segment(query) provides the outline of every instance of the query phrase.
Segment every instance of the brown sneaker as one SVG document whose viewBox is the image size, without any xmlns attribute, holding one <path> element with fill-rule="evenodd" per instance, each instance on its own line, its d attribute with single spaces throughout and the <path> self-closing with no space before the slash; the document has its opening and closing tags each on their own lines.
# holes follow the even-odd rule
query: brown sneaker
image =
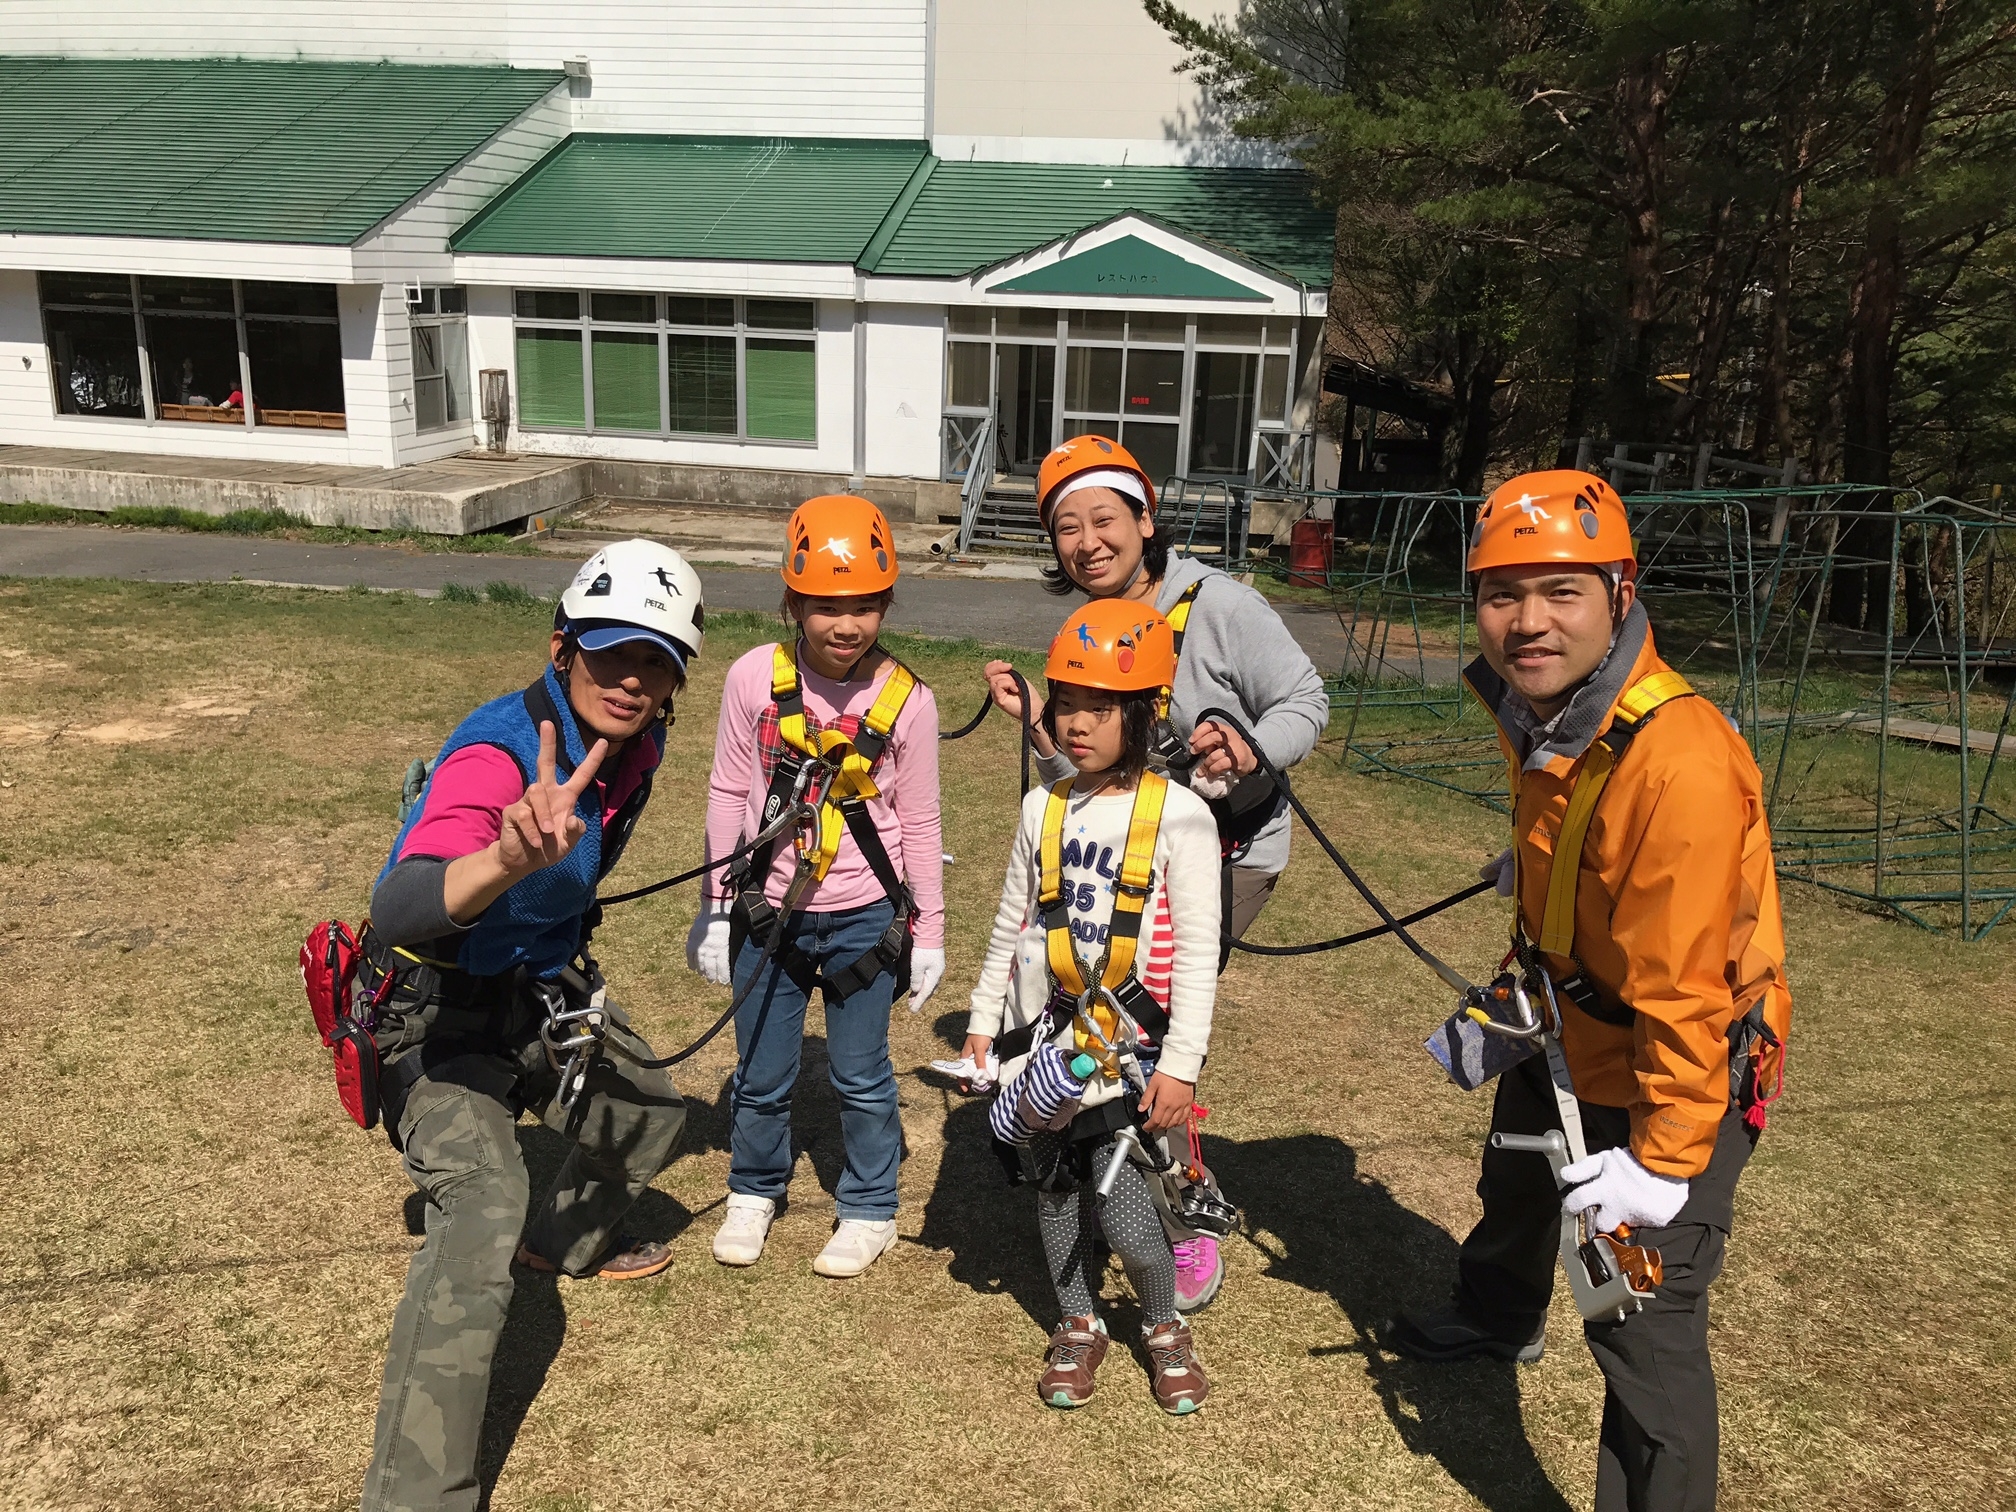
<svg viewBox="0 0 2016 1512">
<path fill-rule="evenodd" d="M 1110 1337 L 1092 1316 L 1064 1318 L 1053 1332 L 1046 1358 L 1047 1368 L 1038 1382 L 1039 1395 L 1047 1405 L 1067 1409 L 1084 1405 L 1093 1395 L 1095 1374 L 1110 1345 Z"/>
<path fill-rule="evenodd" d="M 613 1241 L 611 1248 L 596 1265 L 576 1279 L 637 1280 L 657 1275 L 672 1266 L 673 1256 L 669 1246 L 663 1243 L 622 1236 Z M 554 1274 L 560 1268 L 522 1243 L 516 1253 L 516 1262 L 536 1272 Z"/>
<path fill-rule="evenodd" d="M 1164 1411 L 1174 1415 L 1186 1415 L 1202 1406 L 1208 1395 L 1209 1385 L 1194 1352 L 1191 1328 L 1179 1319 L 1158 1328 L 1143 1338 L 1151 1369 L 1151 1388 L 1158 1404 Z"/>
</svg>

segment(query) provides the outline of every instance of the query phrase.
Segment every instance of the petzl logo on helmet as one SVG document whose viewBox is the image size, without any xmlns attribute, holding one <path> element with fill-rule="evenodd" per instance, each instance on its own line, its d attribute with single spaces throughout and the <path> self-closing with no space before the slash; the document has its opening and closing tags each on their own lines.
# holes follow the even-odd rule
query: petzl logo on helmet
<svg viewBox="0 0 2016 1512">
<path fill-rule="evenodd" d="M 1527 493 L 1512 502 L 1512 507 L 1523 509 L 1529 521 L 1550 519 L 1551 515 L 1535 499 L 1533 495 Z"/>
<path fill-rule="evenodd" d="M 1081 622 L 1077 631 L 1078 640 L 1081 647 L 1090 650 L 1095 644 L 1088 624 Z"/>
<path fill-rule="evenodd" d="M 664 589 L 676 596 L 683 597 L 683 594 L 663 567 L 653 569 L 653 574 Z"/>
</svg>

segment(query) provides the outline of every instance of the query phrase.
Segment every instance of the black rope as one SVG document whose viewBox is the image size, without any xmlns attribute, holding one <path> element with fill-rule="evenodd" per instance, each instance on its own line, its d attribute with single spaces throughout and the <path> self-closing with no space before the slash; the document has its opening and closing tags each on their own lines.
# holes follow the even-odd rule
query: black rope
<svg viewBox="0 0 2016 1512">
<path fill-rule="evenodd" d="M 1024 716 L 1021 722 L 1020 753 L 1021 792 L 1025 797 L 1031 788 L 1031 768 L 1033 752 L 1032 720 L 1034 708 L 1030 686 L 1021 672 L 1011 666 L 1008 673 L 1014 680 L 1023 706 Z M 940 741 L 955 741 L 969 736 L 979 728 L 995 705 L 990 688 L 973 718 L 956 730 L 940 734 Z"/>
<path fill-rule="evenodd" d="M 1419 942 L 1369 887 L 1330 840 L 1295 793 L 1285 774 L 1273 763 L 1255 737 L 1236 716 L 1218 707 L 1200 711 L 1194 721 L 1195 726 L 1214 721 L 1242 737 L 1251 751 L 1259 768 L 1269 775 L 1313 837 L 1344 876 L 1394 935 L 1442 980 L 1461 995 L 1475 991 L 1474 985 Z"/>
<path fill-rule="evenodd" d="M 1289 946 L 1274 946 L 1254 944 L 1235 939 L 1231 941 L 1231 949 L 1255 955 L 1281 957 L 1309 955 L 1345 947 L 1392 933 L 1394 926 L 1384 924 L 1341 937 L 1309 944 Z M 1401 925 L 1410 925 L 1435 915 L 1493 888 L 1495 883 L 1486 881 L 1473 885 L 1401 918 L 1397 922 Z"/>
<path fill-rule="evenodd" d="M 732 1020 L 751 990 L 762 977 L 784 935 L 789 918 L 780 914 L 770 942 L 764 949 L 751 975 L 740 992 L 733 994 L 729 1006 L 705 1032 L 685 1047 L 671 1055 L 649 1059 L 636 1057 L 612 1041 L 605 1042 L 605 1046 L 640 1068 L 647 1069 L 665 1069 L 679 1064 L 696 1054 L 721 1033 Z"/>
<path fill-rule="evenodd" d="M 989 692 L 985 694 L 977 712 L 966 724 L 953 731 L 940 731 L 940 741 L 954 741 L 965 738 L 975 732 L 986 719 L 995 706 L 990 687 Z"/>
<path fill-rule="evenodd" d="M 775 836 L 759 832 L 757 837 L 726 856 L 654 883 L 613 896 L 596 900 L 597 907 L 606 907 L 651 895 L 702 876 L 709 872 L 731 864 L 753 853 L 757 848 L 774 840 Z"/>
</svg>

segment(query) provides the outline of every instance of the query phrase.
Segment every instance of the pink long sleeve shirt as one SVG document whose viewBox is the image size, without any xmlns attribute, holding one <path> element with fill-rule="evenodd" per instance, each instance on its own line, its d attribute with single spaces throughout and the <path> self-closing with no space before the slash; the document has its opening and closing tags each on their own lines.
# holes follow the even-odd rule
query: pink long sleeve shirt
<svg viewBox="0 0 2016 1512">
<path fill-rule="evenodd" d="M 866 805 L 896 873 L 908 880 L 917 908 L 914 943 L 921 948 L 942 948 L 944 934 L 943 853 L 938 756 L 938 716 L 934 694 L 920 682 L 909 696 L 871 777 L 879 792 Z M 708 859 L 727 855 L 760 829 L 760 812 L 770 782 L 758 729 L 776 714 L 770 688 L 774 646 L 765 643 L 739 658 L 727 671 L 709 790 L 707 825 Z M 814 673 L 800 662 L 800 680 L 808 725 L 853 733 L 872 707 L 895 664 L 888 660 L 869 683 L 839 683 Z M 882 901 L 885 892 L 850 835 L 844 833 L 826 878 L 809 886 L 799 904 L 809 911 L 842 912 Z M 774 904 L 781 901 L 797 859 L 787 836 L 777 843 L 764 894 Z M 718 873 L 709 873 L 705 883 L 708 898 L 725 903 L 728 892 Z"/>
<path fill-rule="evenodd" d="M 496 746 L 477 744 L 463 747 L 447 757 L 431 775 L 420 818 L 408 833 L 398 859 L 422 855 L 450 861 L 483 850 L 500 837 L 502 812 L 523 797 L 528 781 L 511 754 Z M 597 780 L 605 824 L 614 818 L 642 781 L 658 764 L 661 756 L 652 740 L 639 738 Z"/>
</svg>

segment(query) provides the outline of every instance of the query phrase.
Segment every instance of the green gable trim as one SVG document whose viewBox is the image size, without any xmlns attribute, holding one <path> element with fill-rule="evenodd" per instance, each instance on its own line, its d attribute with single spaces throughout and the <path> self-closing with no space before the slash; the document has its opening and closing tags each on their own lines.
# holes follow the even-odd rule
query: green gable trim
<svg viewBox="0 0 2016 1512">
<path fill-rule="evenodd" d="M 570 137 L 450 239 L 460 253 L 856 264 L 900 200 L 928 179 L 929 154 L 923 142 L 827 139 L 578 134 Z"/>
<path fill-rule="evenodd" d="M 234 60 L 101 60 L 0 56 L 0 232 L 351 245 L 425 190 L 564 81 L 559 70 Z"/>
<path fill-rule="evenodd" d="M 1027 275 L 991 287 L 993 291 L 1050 295 L 1088 295 L 1132 298 L 1266 300 L 1270 297 L 1135 236 L 1125 236 Z"/>
<path fill-rule="evenodd" d="M 1126 213 L 1140 213 L 1186 236 L 1227 250 L 1244 260 L 1319 290 L 1330 285 L 1334 240 L 1334 213 L 1316 201 L 1313 180 L 1301 172 L 1234 168 L 1139 167 L 940 161 L 894 231 L 862 269 L 880 275 L 954 278 L 967 276 Z"/>
</svg>

